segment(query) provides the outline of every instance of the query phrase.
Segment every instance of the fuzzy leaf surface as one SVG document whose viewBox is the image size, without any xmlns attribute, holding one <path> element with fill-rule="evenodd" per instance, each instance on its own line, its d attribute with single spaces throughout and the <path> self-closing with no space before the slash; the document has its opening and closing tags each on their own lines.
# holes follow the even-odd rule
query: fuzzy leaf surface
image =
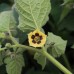
<svg viewBox="0 0 74 74">
<path fill-rule="evenodd" d="M 8 74 L 21 74 L 22 68 L 24 65 L 24 60 L 22 55 L 20 54 L 18 55 L 17 55 L 14 57 L 9 57 L 5 58 L 6 68 Z"/>
<path fill-rule="evenodd" d="M 1 13 L 0 16 L 0 32 L 8 32 L 10 30 L 12 32 L 16 31 L 13 29 L 17 27 L 15 27 L 16 21 L 14 19 L 12 12 L 13 11 L 5 11 Z"/>
<path fill-rule="evenodd" d="M 46 64 L 46 57 L 39 53 L 35 53 L 34 58 L 34 59 L 38 61 L 36 62 L 42 66 L 42 69 L 44 69 Z"/>
<path fill-rule="evenodd" d="M 59 57 L 63 54 L 65 53 L 65 49 L 67 44 L 67 41 L 62 39 L 60 36 L 55 35 L 52 33 L 48 33 L 47 42 L 46 43 L 46 47 L 48 47 L 48 45 L 52 44 L 50 43 L 55 43 L 49 48 L 48 49 L 49 53 L 53 56 L 55 57 Z"/>
<path fill-rule="evenodd" d="M 20 16 L 19 17 L 19 24 L 18 28 L 23 31 L 31 31 L 38 28 L 38 29 L 42 29 L 40 28 L 45 25 L 45 24 L 48 20 L 48 16 L 50 12 L 51 8 L 51 5 L 50 0 L 23 0 L 19 1 L 21 0 L 17 0 L 15 1 L 16 5 L 16 8 Z"/>
</svg>

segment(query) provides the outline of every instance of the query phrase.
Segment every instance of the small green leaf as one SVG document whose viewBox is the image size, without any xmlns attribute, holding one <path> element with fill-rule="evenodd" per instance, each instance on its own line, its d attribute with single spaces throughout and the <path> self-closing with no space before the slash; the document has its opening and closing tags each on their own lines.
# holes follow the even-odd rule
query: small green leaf
<svg viewBox="0 0 74 74">
<path fill-rule="evenodd" d="M 25 31 L 29 31 L 39 28 L 40 30 L 42 26 L 45 25 L 45 24 L 48 20 L 48 16 L 50 12 L 51 8 L 51 5 L 50 0 L 23 0 L 19 1 L 21 0 L 17 0 L 15 1 L 17 10 L 20 16 L 19 19 L 19 26 L 18 26 L 20 30 Z"/>
<path fill-rule="evenodd" d="M 34 58 L 34 59 L 38 61 L 36 62 L 42 66 L 42 71 L 45 67 L 46 63 L 46 56 L 45 58 L 42 54 L 38 53 L 35 53 Z"/>
<path fill-rule="evenodd" d="M 21 74 L 22 68 L 24 65 L 24 60 L 22 55 L 21 54 L 17 54 L 19 55 L 15 55 L 14 57 L 9 57 L 5 58 L 6 68 L 8 74 Z"/>
<path fill-rule="evenodd" d="M 48 33 L 47 42 L 46 41 L 46 46 L 51 45 L 49 44 L 54 43 L 51 48 L 48 48 L 49 51 L 52 56 L 57 57 L 58 57 L 65 53 L 65 49 L 67 44 L 67 41 L 63 40 L 60 36 L 55 35 L 52 33 Z"/>
</svg>

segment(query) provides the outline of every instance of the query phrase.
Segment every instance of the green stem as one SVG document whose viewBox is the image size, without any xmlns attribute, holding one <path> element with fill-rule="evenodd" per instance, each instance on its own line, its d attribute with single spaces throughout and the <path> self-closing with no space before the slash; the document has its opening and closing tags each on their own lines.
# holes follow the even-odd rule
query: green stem
<svg viewBox="0 0 74 74">
<path fill-rule="evenodd" d="M 50 61 L 58 68 L 65 74 L 73 74 L 61 64 L 54 58 L 48 53 L 46 52 L 44 48 L 43 47 L 43 51 L 42 54 Z"/>
<path fill-rule="evenodd" d="M 24 48 L 25 50 L 29 50 L 41 53 L 42 52 L 38 49 L 31 47 L 24 45 L 19 44 L 15 45 L 12 45 L 11 48 L 15 47 Z"/>
<path fill-rule="evenodd" d="M 61 56 L 63 57 L 63 58 L 67 67 L 71 72 L 72 70 L 69 63 L 67 58 L 65 54 Z"/>
<path fill-rule="evenodd" d="M 49 62 L 50 61 L 63 72 L 66 74 L 73 74 L 61 64 L 54 58 L 48 53 L 44 50 L 46 49 L 40 50 L 39 50 L 35 48 L 24 45 L 18 44 L 20 45 L 12 45 L 12 47 L 17 47 L 26 48 L 24 49 L 29 50 L 41 53 L 43 55 L 47 58 L 48 58 Z"/>
<path fill-rule="evenodd" d="M 47 53 L 44 47 L 43 48 L 42 50 L 39 50 L 35 48 L 24 45 L 19 44 L 11 34 L 10 32 L 9 32 L 11 40 L 12 40 L 15 45 L 10 46 L 13 48 L 14 47 L 18 47 L 23 48 L 29 50 L 30 50 L 41 53 L 43 55 L 47 58 L 48 58 L 49 62 L 50 61 L 63 72 L 66 74 L 73 74 L 68 70 L 61 64 L 54 58 L 49 54 Z"/>
<path fill-rule="evenodd" d="M 19 44 L 16 40 L 12 35 L 10 31 L 9 32 L 9 36 L 13 43 L 15 44 Z"/>
<path fill-rule="evenodd" d="M 5 46 L 4 48 L 0 48 L 0 51 L 4 51 L 6 48 Z"/>
</svg>

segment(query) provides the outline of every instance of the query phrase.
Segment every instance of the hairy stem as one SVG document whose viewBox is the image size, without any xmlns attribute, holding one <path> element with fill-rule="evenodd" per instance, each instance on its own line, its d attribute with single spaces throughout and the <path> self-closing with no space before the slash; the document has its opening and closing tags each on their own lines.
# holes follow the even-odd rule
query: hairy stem
<svg viewBox="0 0 74 74">
<path fill-rule="evenodd" d="M 69 63 L 67 58 L 65 54 L 61 56 L 63 57 L 63 58 L 67 67 L 71 72 L 72 70 Z"/>
<path fill-rule="evenodd" d="M 64 73 L 67 74 L 73 74 L 61 64 L 54 58 L 49 54 L 47 52 L 44 47 L 41 49 L 43 50 L 41 50 L 31 47 L 24 45 L 19 44 L 11 34 L 9 31 L 10 37 L 12 41 L 15 45 L 10 46 L 13 48 L 14 47 L 24 48 L 24 49 L 33 51 L 41 53 L 43 55 L 50 61 L 58 68 Z"/>
<path fill-rule="evenodd" d="M 9 32 L 9 36 L 13 43 L 15 44 L 19 44 L 16 40 L 12 35 L 10 31 Z"/>
<path fill-rule="evenodd" d="M 47 54 L 47 50 L 46 52 L 44 47 L 43 46 L 43 50 L 42 54 L 50 61 L 58 68 L 65 74 L 73 74 L 67 69 L 60 63 L 48 53 Z"/>
<path fill-rule="evenodd" d="M 31 47 L 24 45 L 19 44 L 15 45 L 12 45 L 11 48 L 15 47 L 24 48 L 25 50 L 29 50 L 41 53 L 42 52 L 38 49 Z"/>
</svg>

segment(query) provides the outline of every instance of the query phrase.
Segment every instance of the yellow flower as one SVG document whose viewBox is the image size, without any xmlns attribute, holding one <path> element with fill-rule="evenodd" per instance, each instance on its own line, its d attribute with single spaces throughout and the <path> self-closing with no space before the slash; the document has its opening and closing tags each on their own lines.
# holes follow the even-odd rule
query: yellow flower
<svg viewBox="0 0 74 74">
<path fill-rule="evenodd" d="M 28 35 L 29 45 L 35 47 L 41 47 L 45 44 L 46 40 L 46 35 L 39 30 L 37 29 L 34 31 L 29 33 Z"/>
</svg>

